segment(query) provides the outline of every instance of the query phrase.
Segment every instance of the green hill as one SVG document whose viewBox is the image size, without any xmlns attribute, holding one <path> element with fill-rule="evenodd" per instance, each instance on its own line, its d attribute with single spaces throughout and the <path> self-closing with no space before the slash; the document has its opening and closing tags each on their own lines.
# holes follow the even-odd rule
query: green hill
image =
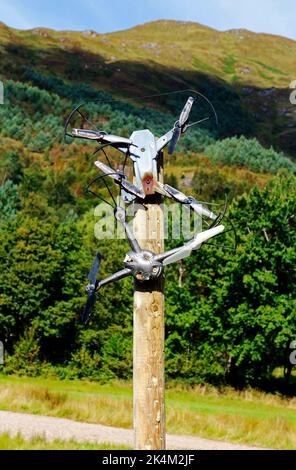
<svg viewBox="0 0 296 470">
<path fill-rule="evenodd" d="M 157 21 L 114 33 L 100 34 L 91 31 L 77 32 L 52 30 L 44 28 L 22 31 L 0 25 L 0 73 L 2 77 L 22 80 L 24 69 L 37 70 L 40 74 L 60 76 L 70 83 L 85 82 L 95 88 L 130 99 L 137 95 L 155 93 L 168 90 L 192 87 L 206 94 L 214 102 L 220 117 L 220 136 L 230 136 L 242 133 L 257 137 L 266 146 L 272 145 L 296 156 L 295 139 L 296 113 L 289 101 L 289 84 L 295 77 L 296 41 L 278 36 L 254 33 L 244 30 L 233 30 L 220 32 L 196 23 L 169 21 Z M 159 106 L 167 109 L 169 105 L 164 99 L 159 102 Z"/>
</svg>

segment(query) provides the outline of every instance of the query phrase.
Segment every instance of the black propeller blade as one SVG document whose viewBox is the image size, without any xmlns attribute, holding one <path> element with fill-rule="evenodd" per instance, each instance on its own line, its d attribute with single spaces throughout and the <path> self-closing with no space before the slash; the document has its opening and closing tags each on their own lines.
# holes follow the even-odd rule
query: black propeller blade
<svg viewBox="0 0 296 470">
<path fill-rule="evenodd" d="M 91 285 L 94 285 L 96 282 L 102 256 L 100 253 L 97 253 L 95 257 L 91 268 L 89 272 L 88 277 L 89 280 Z"/>
<path fill-rule="evenodd" d="M 84 309 L 82 313 L 81 318 L 84 324 L 87 324 L 89 320 L 90 314 L 95 304 L 96 300 L 96 290 L 98 282 L 97 278 L 102 257 L 100 253 L 97 253 L 95 257 L 91 268 L 88 275 L 89 283 L 86 288 L 88 296 Z"/>
<path fill-rule="evenodd" d="M 169 155 L 173 153 L 180 137 L 182 132 L 185 132 L 188 126 L 187 125 L 189 118 L 190 112 L 193 104 L 195 100 L 195 98 L 191 97 L 189 97 L 186 102 L 181 113 L 178 121 L 176 121 L 173 132 L 173 135 L 169 145 L 168 151 Z"/>
<path fill-rule="evenodd" d="M 181 135 L 181 128 L 179 125 L 179 121 L 176 122 L 173 132 L 173 135 L 171 140 L 169 144 L 168 150 L 168 154 L 170 154 L 171 155 L 174 151 L 177 144 Z"/>
</svg>

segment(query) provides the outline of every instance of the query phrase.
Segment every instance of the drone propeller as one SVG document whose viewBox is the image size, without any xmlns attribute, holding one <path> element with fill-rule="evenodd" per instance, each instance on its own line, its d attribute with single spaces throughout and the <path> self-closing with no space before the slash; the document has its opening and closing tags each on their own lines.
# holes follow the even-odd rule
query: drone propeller
<svg viewBox="0 0 296 470">
<path fill-rule="evenodd" d="M 91 268 L 88 275 L 88 278 L 90 282 L 87 286 L 86 289 L 88 295 L 85 307 L 82 313 L 81 318 L 84 324 L 88 323 L 91 311 L 95 305 L 96 299 L 96 289 L 98 284 L 97 277 L 102 257 L 100 253 L 97 253 L 95 257 Z"/>
<path fill-rule="evenodd" d="M 178 120 L 175 124 L 174 130 L 173 131 L 173 135 L 169 145 L 168 152 L 170 155 L 174 152 L 176 146 L 180 138 L 181 134 L 181 128 L 179 124 L 179 122 Z"/>
<path fill-rule="evenodd" d="M 190 255 L 192 251 L 198 249 L 202 243 L 224 231 L 224 225 L 219 225 L 203 232 L 197 234 L 194 238 L 179 249 L 178 249 L 169 256 L 164 259 L 162 263 L 164 266 L 175 262 L 180 260 Z"/>
<path fill-rule="evenodd" d="M 178 121 L 176 121 L 173 131 L 172 139 L 171 140 L 169 146 L 168 153 L 171 154 L 173 153 L 178 142 L 183 131 L 184 133 L 187 127 L 186 125 L 188 121 L 190 112 L 193 104 L 195 100 L 195 98 L 191 97 L 189 97 L 181 113 Z"/>
</svg>

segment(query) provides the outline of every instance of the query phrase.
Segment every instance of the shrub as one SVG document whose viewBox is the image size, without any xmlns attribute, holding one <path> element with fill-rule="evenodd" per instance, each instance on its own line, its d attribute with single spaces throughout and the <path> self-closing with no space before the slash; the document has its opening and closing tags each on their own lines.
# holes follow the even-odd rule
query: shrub
<svg viewBox="0 0 296 470">
<path fill-rule="evenodd" d="M 271 146 L 269 149 L 264 148 L 256 139 L 248 139 L 243 136 L 239 137 L 233 137 L 218 141 L 217 142 L 206 147 L 204 152 L 213 162 L 217 162 L 228 165 L 238 165 L 246 167 L 256 172 L 262 172 L 277 173 L 280 169 L 285 168 L 296 174 L 296 164 L 290 160 L 281 153 L 276 152 Z"/>
</svg>

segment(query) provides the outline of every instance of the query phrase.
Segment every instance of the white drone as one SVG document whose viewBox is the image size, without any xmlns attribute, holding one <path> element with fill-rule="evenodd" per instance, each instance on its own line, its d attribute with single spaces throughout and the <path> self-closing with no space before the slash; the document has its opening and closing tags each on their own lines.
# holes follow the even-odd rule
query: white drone
<svg viewBox="0 0 296 470">
<path fill-rule="evenodd" d="M 188 205 L 192 211 L 213 221 L 208 229 L 195 235 L 192 240 L 179 247 L 160 254 L 156 254 L 148 250 L 141 249 L 131 229 L 126 221 L 126 214 L 124 209 L 116 204 L 113 196 L 115 218 L 123 225 L 131 249 L 126 255 L 123 261 L 124 269 L 104 279 L 98 280 L 97 277 L 102 256 L 98 252 L 88 275 L 89 283 L 86 288 L 88 297 L 82 317 L 83 321 L 87 323 L 92 309 L 96 300 L 96 293 L 102 286 L 130 275 L 136 279 L 143 282 L 159 277 L 163 271 L 164 266 L 180 260 L 190 255 L 192 251 L 200 248 L 203 243 L 224 231 L 224 225 L 219 223 L 225 215 L 226 205 L 222 214 L 217 216 L 193 197 L 186 195 L 169 185 L 161 183 L 158 179 L 158 160 L 163 149 L 168 145 L 168 154 L 173 153 L 181 135 L 190 127 L 209 119 L 208 117 L 189 124 L 189 117 L 195 99 L 190 95 L 178 119 L 171 130 L 159 138 L 155 137 L 149 129 L 135 131 L 131 134 L 130 139 L 100 131 L 81 128 L 71 128 L 71 133 L 66 132 L 73 114 L 77 112 L 85 119 L 79 108 L 75 108 L 67 119 L 65 127 L 65 135 L 73 137 L 93 140 L 102 145 L 100 149 L 110 146 L 125 154 L 125 158 L 130 157 L 134 167 L 135 185 L 127 180 L 126 176 L 122 171 L 116 170 L 98 160 L 94 163 L 102 173 L 90 183 L 89 187 L 100 178 L 107 176 L 120 186 L 120 192 L 125 201 L 129 203 L 135 200 L 143 200 L 156 193 L 172 198 L 182 204 Z M 90 190 L 91 193 L 103 199 L 100 195 Z"/>
</svg>

